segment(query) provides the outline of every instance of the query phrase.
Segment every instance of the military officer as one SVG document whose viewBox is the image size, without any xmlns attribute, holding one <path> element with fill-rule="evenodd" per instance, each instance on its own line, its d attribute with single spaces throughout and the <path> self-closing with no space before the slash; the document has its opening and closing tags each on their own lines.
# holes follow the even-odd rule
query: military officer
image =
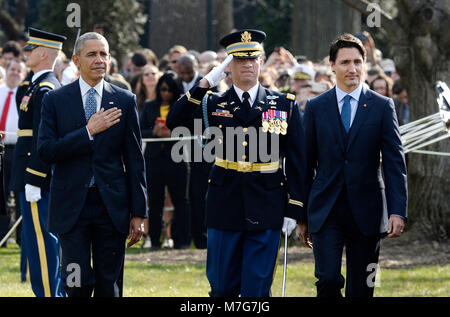
<svg viewBox="0 0 450 317">
<path fill-rule="evenodd" d="M 167 126 L 171 129 L 191 123 L 200 106 L 205 128 L 216 129 L 213 140 L 206 147 L 215 144 L 215 163 L 211 170 L 206 198 L 207 246 L 207 264 L 206 273 L 211 287 L 210 296 L 269 297 L 276 263 L 281 231 L 288 235 L 295 229 L 297 221 L 301 221 L 304 195 L 304 148 L 303 129 L 295 101 L 295 96 L 283 94 L 266 89 L 259 84 L 258 78 L 262 64 L 262 42 L 267 35 L 262 31 L 247 29 L 228 34 L 220 42 L 229 54 L 222 64 L 214 69 L 177 101 L 167 117 Z M 224 70 L 230 64 L 233 86 L 223 94 L 213 93 L 207 89 L 214 87 L 225 77 Z"/>
<path fill-rule="evenodd" d="M 23 244 L 29 264 L 31 285 L 36 296 L 63 296 L 59 267 L 59 243 L 56 236 L 47 231 L 46 223 L 48 210 L 49 186 L 51 173 L 50 166 L 42 162 L 38 156 L 37 147 L 38 131 L 41 115 L 41 104 L 43 96 L 49 91 L 59 88 L 59 83 L 53 72 L 54 64 L 66 37 L 36 29 L 30 27 L 28 44 L 23 48 L 26 59 L 26 65 L 32 70 L 33 75 L 23 87 L 26 89 L 22 97 L 18 102 L 19 107 L 18 140 L 15 148 L 13 168 L 12 172 L 15 176 L 12 181 L 12 190 L 19 193 L 19 197 L 23 223 Z"/>
</svg>

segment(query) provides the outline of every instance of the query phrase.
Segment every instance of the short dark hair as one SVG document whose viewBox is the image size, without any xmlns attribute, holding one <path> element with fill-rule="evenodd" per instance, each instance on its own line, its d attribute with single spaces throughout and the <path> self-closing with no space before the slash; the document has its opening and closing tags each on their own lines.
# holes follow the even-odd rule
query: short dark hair
<svg viewBox="0 0 450 317">
<path fill-rule="evenodd" d="M 161 87 L 163 83 L 166 83 L 169 89 L 169 91 L 173 92 L 173 97 L 172 104 L 179 99 L 179 98 L 182 94 L 182 86 L 181 81 L 178 76 L 174 71 L 169 70 L 164 73 L 159 79 L 157 83 L 156 90 L 156 98 L 160 103 L 162 100 L 160 90 Z"/>
<path fill-rule="evenodd" d="M 142 67 L 146 65 L 147 64 L 147 60 L 145 56 L 141 53 L 138 52 L 134 53 L 131 59 L 131 60 L 134 65 L 138 67 Z"/>
<path fill-rule="evenodd" d="M 21 53 L 21 47 L 19 43 L 15 41 L 7 41 L 3 47 L 3 51 L 2 52 L 3 54 L 12 52 L 15 58 L 19 57 Z"/>
<path fill-rule="evenodd" d="M 366 50 L 364 46 L 360 40 L 356 37 L 353 35 L 348 33 L 344 33 L 337 38 L 331 43 L 329 55 L 329 60 L 333 62 L 335 62 L 339 49 L 344 48 L 351 48 L 353 47 L 358 49 L 362 56 L 364 61 L 366 60 Z"/>
</svg>

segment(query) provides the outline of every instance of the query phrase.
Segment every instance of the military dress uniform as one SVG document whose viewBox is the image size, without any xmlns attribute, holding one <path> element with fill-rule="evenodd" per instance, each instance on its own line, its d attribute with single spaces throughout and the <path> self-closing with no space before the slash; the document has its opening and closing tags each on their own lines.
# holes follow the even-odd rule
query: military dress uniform
<svg viewBox="0 0 450 317">
<path fill-rule="evenodd" d="M 47 231 L 47 220 L 49 197 L 49 188 L 51 176 L 51 167 L 43 162 L 39 157 L 37 149 L 38 132 L 41 115 L 41 106 L 44 95 L 49 91 L 59 88 L 60 84 L 53 72 L 49 70 L 36 73 L 24 83 L 21 87 L 26 89 L 18 102 L 19 107 L 18 138 L 15 149 L 12 171 L 14 177 L 11 182 L 11 187 L 14 192 L 19 193 L 19 197 L 23 223 L 23 238 L 22 242 L 29 265 L 30 277 L 33 291 L 37 297 L 64 296 L 59 267 L 59 245 L 58 238 L 53 234 Z M 28 44 L 23 50 L 31 50 L 39 46 L 49 47 L 57 49 L 61 48 L 65 37 L 31 28 L 29 28 L 29 39 Z M 28 202 L 25 197 L 25 183 L 41 188 L 41 199 L 36 202 Z"/>
<path fill-rule="evenodd" d="M 266 89 L 259 84 L 257 95 L 251 107 L 239 98 L 234 87 L 222 94 L 213 93 L 196 85 L 177 101 L 167 119 L 167 124 L 170 129 L 187 124 L 194 119 L 193 115 L 200 106 L 204 110 L 203 124 L 220 129 L 221 133 L 217 133 L 212 140 L 217 145 L 215 162 L 210 172 L 206 200 L 206 221 L 208 229 L 207 268 L 207 276 L 211 285 L 211 296 L 269 296 L 277 257 L 281 229 L 284 217 L 289 217 L 299 221 L 302 214 L 304 191 L 304 169 L 305 163 L 303 130 L 294 95 L 286 95 Z M 260 34 L 253 30 L 247 30 L 233 33 L 221 41 L 227 49 L 228 53 L 235 53 L 234 58 L 249 58 L 260 55 L 254 52 L 262 40 Z M 268 160 L 260 146 L 265 141 L 267 145 L 267 155 L 274 159 Z M 227 135 L 228 128 L 234 128 L 235 134 Z M 231 149 L 231 143 L 234 151 L 226 151 L 227 147 Z"/>
</svg>

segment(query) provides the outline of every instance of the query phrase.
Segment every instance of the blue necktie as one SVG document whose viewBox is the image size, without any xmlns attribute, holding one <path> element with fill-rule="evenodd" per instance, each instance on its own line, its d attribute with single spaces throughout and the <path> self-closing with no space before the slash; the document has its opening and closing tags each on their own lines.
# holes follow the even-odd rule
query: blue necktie
<svg viewBox="0 0 450 317">
<path fill-rule="evenodd" d="M 97 103 L 95 98 L 95 94 L 96 92 L 94 88 L 91 88 L 88 92 L 88 94 L 85 105 L 84 110 L 85 112 L 86 122 L 88 122 L 91 116 L 95 113 L 96 113 L 97 107 Z"/>
<path fill-rule="evenodd" d="M 95 94 L 96 92 L 94 88 L 91 88 L 88 93 L 88 95 L 86 101 L 85 107 L 84 107 L 86 122 L 88 122 L 91 116 L 95 113 L 96 113 L 97 107 L 97 103 L 95 98 Z M 94 183 L 94 176 L 92 176 L 92 177 L 89 184 L 90 188 Z"/>
<path fill-rule="evenodd" d="M 348 133 L 348 132 L 350 128 L 351 110 L 351 106 L 350 101 L 352 97 L 350 95 L 346 95 L 344 99 L 344 103 L 341 112 L 341 116 L 342 122 L 346 132 Z"/>
</svg>

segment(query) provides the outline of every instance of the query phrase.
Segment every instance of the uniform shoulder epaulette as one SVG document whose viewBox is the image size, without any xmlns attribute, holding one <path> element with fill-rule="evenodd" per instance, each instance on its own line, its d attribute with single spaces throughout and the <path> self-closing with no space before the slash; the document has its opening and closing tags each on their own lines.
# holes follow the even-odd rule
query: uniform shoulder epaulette
<svg viewBox="0 0 450 317">
<path fill-rule="evenodd" d="M 295 95 L 291 94 L 292 93 L 287 93 L 286 96 L 287 99 L 291 100 L 295 100 Z"/>
<path fill-rule="evenodd" d="M 24 81 L 20 83 L 20 86 L 27 86 L 31 83 L 28 81 Z"/>
<path fill-rule="evenodd" d="M 55 85 L 49 82 L 43 82 L 39 84 L 40 88 L 44 87 L 48 87 L 52 89 L 50 90 L 54 90 L 55 89 Z"/>
</svg>

